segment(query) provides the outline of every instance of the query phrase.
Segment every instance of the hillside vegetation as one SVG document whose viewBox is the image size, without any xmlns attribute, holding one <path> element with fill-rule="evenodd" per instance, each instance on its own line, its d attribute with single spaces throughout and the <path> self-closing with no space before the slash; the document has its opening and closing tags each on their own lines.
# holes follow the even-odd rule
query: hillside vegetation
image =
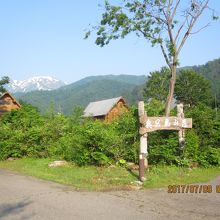
<svg viewBox="0 0 220 220">
<path fill-rule="evenodd" d="M 190 68 L 194 69 L 197 72 L 201 74 L 207 78 L 211 83 L 213 92 L 216 97 L 216 100 L 219 105 L 220 103 L 220 58 L 212 61 L 208 62 L 204 65 L 194 66 Z"/>
<path fill-rule="evenodd" d="M 119 96 L 123 96 L 127 101 L 130 105 L 135 104 L 140 100 L 143 100 L 143 88 L 147 79 L 147 77 L 143 75 L 142 76 L 126 75 L 106 75 L 102 76 L 93 76 L 87 77 L 83 79 L 73 83 L 62 87 L 56 90 L 48 91 L 35 91 L 27 93 L 18 93 L 14 95 L 18 98 L 23 101 L 31 104 L 39 108 L 41 112 L 47 112 L 52 110 L 67 114 L 71 114 L 74 107 L 78 106 L 85 107 L 90 102 Z M 209 62 L 204 65 L 187 67 L 183 68 L 192 69 L 206 77 L 211 83 L 213 94 L 216 98 L 216 102 L 219 107 L 220 101 L 220 58 Z"/>
<path fill-rule="evenodd" d="M 64 159 L 68 161 L 71 161 L 80 166 L 89 165 L 107 166 L 112 164 L 116 164 L 126 166 L 126 161 L 137 163 L 138 159 L 139 139 L 137 109 L 133 108 L 119 118 L 110 123 L 105 123 L 99 120 L 91 120 L 81 117 L 82 111 L 78 108 L 69 116 L 51 113 L 46 115 L 40 114 L 37 109 L 29 105 L 25 105 L 20 109 L 6 113 L 0 121 L 1 130 L 0 131 L 0 161 L 11 157 L 18 158 L 27 157 Z M 178 135 L 177 131 L 162 131 L 149 133 L 148 149 L 149 153 L 149 164 L 161 164 L 185 166 L 193 166 L 193 164 L 206 167 L 213 166 L 220 166 L 220 112 L 216 113 L 213 109 L 203 104 L 199 104 L 185 111 L 185 116 L 193 119 L 193 128 L 186 131 L 186 146 L 183 150 L 179 148 Z M 158 106 L 153 103 L 146 105 L 149 116 L 158 116 Z"/>
<path fill-rule="evenodd" d="M 56 111 L 61 112 L 65 114 L 70 114 L 75 106 L 80 106 L 85 107 L 89 102 L 121 96 L 125 97 L 129 104 L 135 104 L 136 100 L 141 99 L 141 95 L 140 90 L 138 86 L 146 82 L 146 77 L 144 76 L 118 75 L 120 76 L 106 75 L 108 76 L 97 76 L 87 77 L 81 80 L 56 90 L 50 91 L 37 91 L 26 93 L 15 94 L 17 98 L 23 101 L 31 104 L 39 108 L 43 112 L 50 111 L 52 108 Z"/>
</svg>

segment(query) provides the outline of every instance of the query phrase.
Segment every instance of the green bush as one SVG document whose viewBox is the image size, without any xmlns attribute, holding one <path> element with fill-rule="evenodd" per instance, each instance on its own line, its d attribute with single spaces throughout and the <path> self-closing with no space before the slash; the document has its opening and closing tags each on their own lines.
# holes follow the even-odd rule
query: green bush
<svg viewBox="0 0 220 220">
<path fill-rule="evenodd" d="M 198 157 L 199 147 L 199 138 L 194 129 L 190 129 L 186 131 L 186 139 L 185 148 L 184 148 L 182 153 L 182 157 L 192 161 L 193 162 L 197 161 Z"/>
<path fill-rule="evenodd" d="M 0 138 L 1 138 L 0 153 L 0 158 L 5 159 L 9 157 L 37 156 L 39 156 L 44 150 L 44 143 L 42 143 L 42 138 L 44 134 L 43 129 L 42 131 L 43 120 L 36 108 L 29 105 L 25 105 L 20 109 L 11 111 L 3 116 L 1 122 L 0 120 L 1 125 Z"/>
<path fill-rule="evenodd" d="M 220 149 L 216 149 L 211 147 L 206 148 L 203 152 L 202 150 L 200 153 L 198 159 L 198 161 L 200 165 L 205 167 L 216 166 L 220 166 Z"/>
<path fill-rule="evenodd" d="M 51 149 L 51 155 L 61 155 L 63 159 L 71 160 L 80 165 L 85 165 L 89 164 L 98 165 L 104 165 L 109 164 L 120 159 L 124 159 L 130 161 L 137 162 L 137 156 L 138 132 L 136 124 L 137 122 L 135 117 L 130 113 L 126 113 L 117 120 L 111 123 L 106 123 L 102 121 L 98 120 L 85 120 L 81 123 L 76 126 L 73 125 L 70 129 L 68 133 L 61 137 Z"/>
<path fill-rule="evenodd" d="M 74 162 L 79 165 L 92 165 L 103 166 L 120 161 L 127 161 L 138 163 L 139 137 L 139 126 L 137 114 L 137 109 L 133 108 L 131 110 L 112 122 L 108 123 L 98 120 L 92 120 L 81 117 L 83 111 L 79 108 L 75 109 L 69 117 L 55 113 L 42 116 L 37 109 L 29 105 L 24 105 L 21 109 L 12 111 L 6 114 L 1 118 L 0 123 L 1 128 L 0 133 L 0 159 L 6 159 L 9 157 L 54 157 L 58 159 L 64 159 Z M 219 166 L 220 132 L 220 113 L 216 113 L 213 109 L 203 105 L 199 105 L 185 111 L 186 117 L 193 117 L 193 129 L 186 129 L 186 145 L 184 149 L 179 148 L 177 131 L 167 131 L 153 132 L 148 134 L 149 164 L 172 164 L 184 166 L 189 166 L 193 163 L 198 163 L 202 166 Z M 153 100 L 147 107 L 148 111 L 153 115 L 158 115 L 164 111 L 160 102 Z M 158 109 L 155 109 L 153 103 L 158 107 Z"/>
<path fill-rule="evenodd" d="M 149 163 L 152 164 L 175 164 L 176 162 L 176 158 L 178 155 L 178 139 L 177 132 L 165 131 L 157 131 L 159 132 L 154 132 L 149 134 L 148 137 L 149 159 Z"/>
</svg>

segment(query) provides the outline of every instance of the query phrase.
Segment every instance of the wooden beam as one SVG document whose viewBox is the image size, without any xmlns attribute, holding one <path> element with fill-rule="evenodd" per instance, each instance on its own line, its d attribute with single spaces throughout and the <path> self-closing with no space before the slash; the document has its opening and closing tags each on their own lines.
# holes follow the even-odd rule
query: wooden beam
<svg viewBox="0 0 220 220">
<path fill-rule="evenodd" d="M 147 133 L 143 133 L 145 134 L 140 134 L 140 141 L 139 158 L 139 180 L 143 182 L 144 181 L 146 180 L 145 175 L 145 165 L 146 167 L 148 163 L 147 158 L 147 153 L 148 155 L 147 148 Z M 138 104 L 138 109 L 139 121 L 141 125 L 142 123 L 142 119 L 146 117 L 147 115 L 144 108 L 144 102 L 142 101 L 141 100 Z"/>
</svg>

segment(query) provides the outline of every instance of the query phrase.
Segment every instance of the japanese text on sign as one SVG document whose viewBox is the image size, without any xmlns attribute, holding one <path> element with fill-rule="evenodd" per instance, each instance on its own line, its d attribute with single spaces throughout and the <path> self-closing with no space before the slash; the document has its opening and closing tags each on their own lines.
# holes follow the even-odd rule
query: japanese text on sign
<svg viewBox="0 0 220 220">
<path fill-rule="evenodd" d="M 192 120 L 191 118 L 187 118 L 169 117 L 146 117 L 142 119 L 143 129 L 147 132 L 159 130 L 178 130 L 184 128 L 192 128 Z"/>
</svg>

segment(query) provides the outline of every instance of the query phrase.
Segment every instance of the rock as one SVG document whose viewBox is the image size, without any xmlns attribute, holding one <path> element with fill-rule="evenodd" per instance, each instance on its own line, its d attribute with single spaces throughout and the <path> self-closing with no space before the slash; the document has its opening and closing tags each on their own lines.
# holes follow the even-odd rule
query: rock
<svg viewBox="0 0 220 220">
<path fill-rule="evenodd" d="M 68 162 L 64 160 L 59 160 L 61 161 L 54 161 L 48 164 L 48 167 L 57 167 L 64 166 L 68 165 Z"/>
<path fill-rule="evenodd" d="M 127 162 L 127 165 L 130 167 L 134 166 L 136 164 L 132 162 Z"/>
<path fill-rule="evenodd" d="M 7 158 L 7 161 L 14 161 L 15 159 L 11 157 Z"/>
<path fill-rule="evenodd" d="M 135 184 L 139 185 L 143 185 L 143 182 L 139 181 L 134 181 Z"/>
<path fill-rule="evenodd" d="M 139 169 L 139 165 L 136 164 L 131 162 L 127 162 L 127 167 L 132 170 L 138 170 Z"/>
</svg>

